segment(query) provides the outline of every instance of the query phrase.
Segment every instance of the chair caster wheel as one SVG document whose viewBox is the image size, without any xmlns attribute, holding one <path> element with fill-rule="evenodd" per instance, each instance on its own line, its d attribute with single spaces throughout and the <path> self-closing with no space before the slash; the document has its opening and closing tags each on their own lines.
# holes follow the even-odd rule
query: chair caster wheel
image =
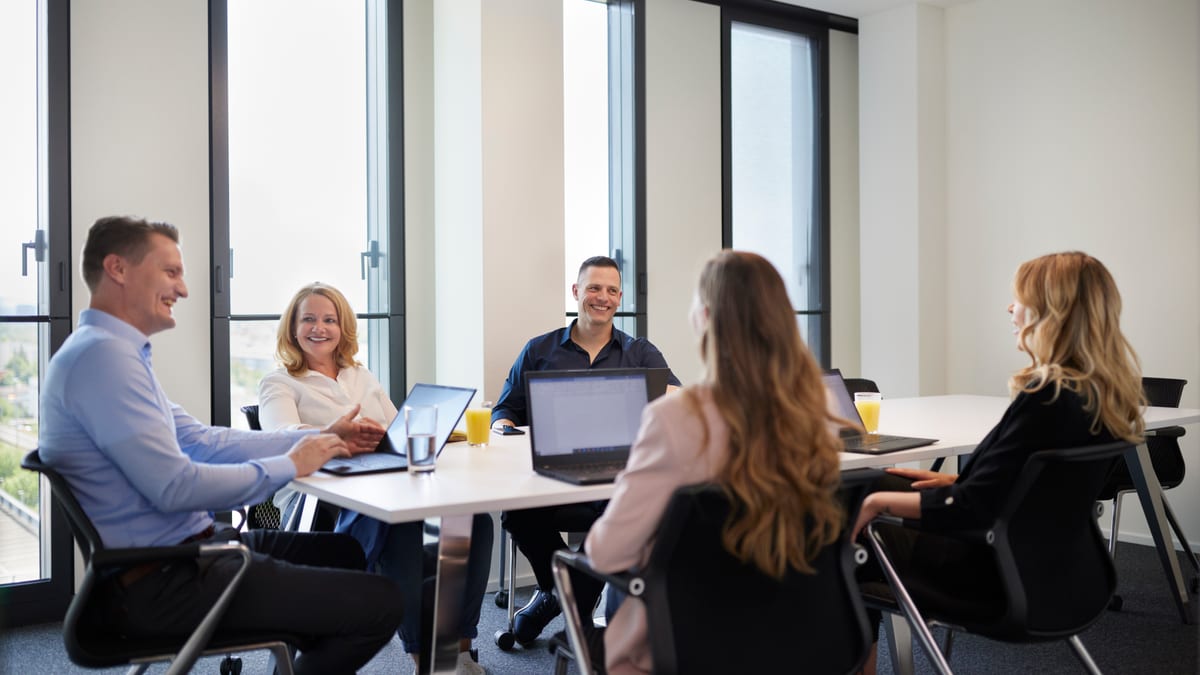
<svg viewBox="0 0 1200 675">
<path fill-rule="evenodd" d="M 515 637 L 512 632 L 504 630 L 498 630 L 494 636 L 494 640 L 497 647 L 502 651 L 510 651 L 513 647 L 515 643 Z"/>
<path fill-rule="evenodd" d="M 494 601 L 497 607 L 503 609 L 508 608 L 509 596 L 508 592 L 502 590 L 495 593 Z"/>
<path fill-rule="evenodd" d="M 222 661 L 219 668 L 220 675 L 240 675 L 242 668 L 242 660 L 239 658 L 234 658 L 230 656 L 226 656 Z"/>
<path fill-rule="evenodd" d="M 1119 595 L 1114 595 L 1110 600 L 1108 607 L 1109 610 L 1116 612 L 1120 612 L 1123 607 L 1123 598 Z"/>
</svg>

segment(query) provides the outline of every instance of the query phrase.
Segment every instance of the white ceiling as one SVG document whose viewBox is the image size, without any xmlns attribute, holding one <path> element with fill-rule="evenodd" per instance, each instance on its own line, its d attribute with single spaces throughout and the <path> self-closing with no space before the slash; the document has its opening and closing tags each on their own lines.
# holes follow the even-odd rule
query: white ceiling
<svg viewBox="0 0 1200 675">
<path fill-rule="evenodd" d="M 859 18 L 883 11 L 906 5 L 917 4 L 917 3 L 945 7 L 961 4 L 972 0 L 780 0 L 786 3 L 855 18 Z"/>
</svg>

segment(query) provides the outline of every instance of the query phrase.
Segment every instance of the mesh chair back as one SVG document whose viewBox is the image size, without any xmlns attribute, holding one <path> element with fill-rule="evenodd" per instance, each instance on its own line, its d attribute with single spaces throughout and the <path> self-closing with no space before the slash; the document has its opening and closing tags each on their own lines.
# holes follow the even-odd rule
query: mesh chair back
<svg viewBox="0 0 1200 675">
<path fill-rule="evenodd" d="M 248 520 L 247 525 L 248 529 L 280 529 L 282 525 L 282 515 L 280 510 L 270 499 L 249 507 L 247 516 Z M 258 405 L 245 405 L 239 409 L 245 416 L 250 429 L 257 431 L 261 430 Z"/>
<path fill-rule="evenodd" d="M 858 669 L 871 643 L 864 610 L 854 577 L 853 549 L 845 537 L 824 549 L 813 563 L 815 575 L 789 571 L 781 581 L 769 577 L 725 552 L 720 536 L 730 509 L 723 491 L 713 486 L 695 486 L 678 490 L 666 510 L 645 575 L 645 596 L 655 673 L 724 672 L 763 672 L 796 665 L 796 658 L 802 654 L 804 672 L 847 673 Z"/>
<path fill-rule="evenodd" d="M 1116 573 L 1095 519 L 1094 503 L 1112 466 L 1131 445 L 1127 441 L 1096 446 L 1036 452 L 1028 459 L 1005 508 L 992 529 L 997 560 L 1008 601 L 1007 614 L 993 626 L 967 628 L 985 635 L 1011 640 L 1052 639 L 1077 634 L 1096 620 L 1104 611 L 1115 589 Z"/>
<path fill-rule="evenodd" d="M 261 426 L 259 418 L 259 405 L 245 405 L 240 408 L 240 410 L 246 417 L 248 425 L 251 430 L 261 430 Z"/>
</svg>

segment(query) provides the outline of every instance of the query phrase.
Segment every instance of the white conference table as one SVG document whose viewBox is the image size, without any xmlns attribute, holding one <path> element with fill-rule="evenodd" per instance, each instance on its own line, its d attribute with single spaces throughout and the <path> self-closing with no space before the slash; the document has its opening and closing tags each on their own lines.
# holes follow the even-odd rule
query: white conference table
<svg viewBox="0 0 1200 675">
<path fill-rule="evenodd" d="M 385 522 L 396 523 L 442 517 L 435 615 L 434 673 L 453 672 L 457 641 L 452 620 L 459 604 L 441 599 L 461 597 L 472 514 L 608 499 L 613 493 L 614 485 L 575 486 L 533 473 L 528 436 L 503 436 L 493 433 L 488 447 L 473 448 L 464 443 L 448 444 L 438 458 L 436 472 L 424 475 L 408 472 L 346 477 L 321 473 L 291 482 L 293 488 L 340 507 L 352 509 Z M 880 423 L 880 433 L 937 438 L 934 445 L 877 456 L 842 452 L 842 469 L 876 468 L 939 457 L 968 454 L 1000 419 L 1009 402 L 1006 397 L 951 395 L 884 400 Z M 1130 471 L 1140 488 L 1139 493 L 1184 621 L 1188 621 L 1188 594 L 1182 579 L 1161 504 L 1161 493 L 1145 445 L 1141 444 L 1133 461 L 1146 469 Z M 1145 414 L 1147 430 L 1200 422 L 1200 409 L 1151 408 Z"/>
</svg>

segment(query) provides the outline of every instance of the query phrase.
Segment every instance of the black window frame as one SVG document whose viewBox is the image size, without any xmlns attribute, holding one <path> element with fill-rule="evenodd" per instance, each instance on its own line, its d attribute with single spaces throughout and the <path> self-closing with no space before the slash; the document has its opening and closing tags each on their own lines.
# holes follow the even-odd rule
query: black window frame
<svg viewBox="0 0 1200 675">
<path fill-rule="evenodd" d="M 230 328 L 233 321 L 278 321 L 280 314 L 233 315 L 230 310 L 229 284 L 231 263 L 230 258 L 228 118 L 228 0 L 209 0 L 210 121 L 210 227 L 211 299 L 211 416 L 213 425 L 230 426 Z M 361 320 L 384 320 L 388 327 L 388 389 L 396 397 L 407 390 L 406 348 L 405 225 L 404 211 L 403 8 L 403 0 L 386 0 L 387 75 L 386 80 L 387 119 L 388 207 L 388 246 L 392 260 L 388 270 L 389 300 L 388 311 L 355 314 Z"/>
<path fill-rule="evenodd" d="M 70 151 L 70 0 L 43 0 L 46 4 L 46 128 L 47 194 L 43 202 L 46 206 L 48 292 L 46 314 L 10 318 L 6 323 L 40 323 L 48 326 L 50 356 L 57 352 L 72 331 L 71 302 L 73 282 L 72 265 Z M 65 514 L 56 501 L 49 498 L 49 488 L 44 478 L 39 481 L 39 493 L 42 505 L 51 504 L 50 509 L 40 512 L 50 517 L 49 542 L 41 540 L 41 550 L 50 556 L 49 577 L 27 582 L 0 585 L 0 628 L 16 627 L 59 620 L 64 616 L 74 592 L 74 555 L 72 534 Z"/>
<path fill-rule="evenodd" d="M 722 197 L 722 248 L 731 248 L 733 244 L 732 187 L 732 153 L 731 46 L 733 23 L 750 24 L 802 35 L 814 43 L 813 76 L 816 86 L 816 163 L 813 188 L 815 223 L 809 249 L 818 252 L 813 276 L 819 282 L 815 294 L 808 299 L 810 309 L 794 310 L 797 316 L 819 321 L 818 331 L 808 331 L 808 346 L 823 367 L 830 368 L 832 345 L 831 333 L 830 226 L 829 30 L 857 33 L 857 20 L 811 9 L 762 0 L 697 0 L 721 7 Z"/>
<path fill-rule="evenodd" d="M 613 318 L 634 318 L 634 337 L 646 337 L 648 330 L 648 298 L 646 242 L 645 148 L 645 0 L 598 0 L 608 6 L 609 132 L 609 254 L 617 263 L 622 275 L 624 298 Z M 579 312 L 567 311 L 566 318 L 576 318 Z M 626 99 L 631 93 L 632 101 Z"/>
</svg>

